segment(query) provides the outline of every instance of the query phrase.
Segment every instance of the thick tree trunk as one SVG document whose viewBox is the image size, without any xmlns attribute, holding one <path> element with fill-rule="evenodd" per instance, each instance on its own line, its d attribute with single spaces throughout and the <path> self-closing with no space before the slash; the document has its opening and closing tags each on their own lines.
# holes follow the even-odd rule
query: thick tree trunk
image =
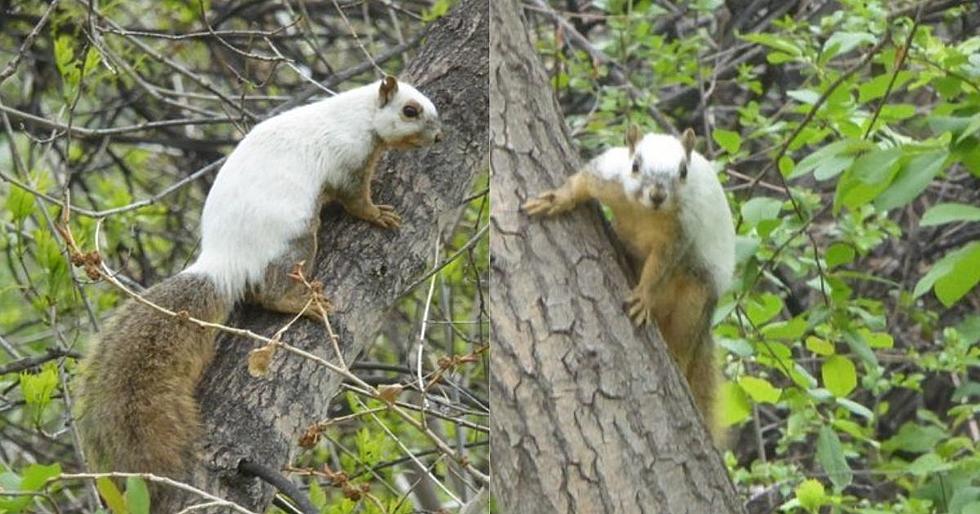
<svg viewBox="0 0 980 514">
<path fill-rule="evenodd" d="M 404 220 L 399 230 L 382 230 L 342 213 L 339 208 L 327 209 L 320 232 L 316 275 L 336 309 L 331 316 L 332 327 L 339 336 L 345 361 L 349 363 L 377 336 L 384 315 L 431 264 L 432 248 L 443 221 L 456 213 L 487 157 L 488 73 L 488 0 L 464 0 L 447 16 L 431 25 L 415 59 L 399 78 L 415 85 L 432 99 L 439 110 L 447 138 L 429 150 L 389 153 L 379 170 L 374 196 L 376 202 L 394 205 Z M 240 460 L 248 459 L 277 470 L 288 464 L 297 451 L 297 441 L 310 424 L 328 418 L 328 403 L 340 389 L 341 377 L 308 360 L 279 351 L 266 378 L 252 378 L 246 368 L 247 353 L 259 345 L 253 340 L 227 336 L 219 338 L 218 354 L 198 389 L 208 435 L 204 443 L 205 465 L 194 471 L 193 485 L 260 512 L 270 503 L 273 490 L 253 478 L 243 477 L 235 471 Z M 297 322 L 283 339 L 288 343 L 336 363 L 333 348 L 322 326 L 304 319 Z M 270 336 L 290 318 L 250 307 L 242 307 L 228 323 Z"/>
<path fill-rule="evenodd" d="M 532 46 L 516 0 L 494 1 L 491 10 L 491 126 L 492 208 L 491 325 L 494 336 L 491 415 L 494 490 L 504 513 L 726 513 L 743 511 L 720 458 L 662 341 L 653 332 L 634 330 L 622 307 L 629 286 L 619 257 L 596 214 L 586 208 L 553 220 L 528 219 L 518 208 L 529 195 L 560 184 L 579 164 L 543 69 Z"/>
</svg>

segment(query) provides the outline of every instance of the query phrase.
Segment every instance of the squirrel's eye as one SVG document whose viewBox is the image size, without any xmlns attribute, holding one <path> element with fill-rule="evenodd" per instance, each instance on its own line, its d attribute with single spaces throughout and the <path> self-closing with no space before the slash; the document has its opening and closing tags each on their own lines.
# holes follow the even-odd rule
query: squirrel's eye
<svg viewBox="0 0 980 514">
<path fill-rule="evenodd" d="M 688 169 L 688 165 L 686 161 L 682 161 L 679 168 L 679 175 L 682 180 L 686 178 Z"/>
<path fill-rule="evenodd" d="M 632 166 L 632 173 L 635 174 L 639 173 L 640 167 L 640 165 L 638 161 L 633 161 Z"/>
<path fill-rule="evenodd" d="M 416 118 L 419 114 L 419 110 L 415 106 L 411 105 L 404 106 L 402 111 L 405 116 L 409 118 Z"/>
</svg>

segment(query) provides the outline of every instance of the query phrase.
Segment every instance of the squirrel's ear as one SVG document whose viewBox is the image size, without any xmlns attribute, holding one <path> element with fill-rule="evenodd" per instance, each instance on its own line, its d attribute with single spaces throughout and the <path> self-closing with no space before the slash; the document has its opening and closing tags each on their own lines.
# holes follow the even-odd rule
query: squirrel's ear
<svg viewBox="0 0 980 514">
<path fill-rule="evenodd" d="M 394 96 L 397 92 L 398 88 L 398 83 L 394 76 L 387 75 L 381 82 L 379 92 L 379 101 L 380 107 L 384 107 Z"/>
<path fill-rule="evenodd" d="M 639 142 L 641 138 L 641 134 L 638 127 L 635 125 L 631 125 L 627 128 L 626 137 L 626 141 L 629 151 L 629 155 L 631 156 L 635 153 L 636 147 Z"/>
<path fill-rule="evenodd" d="M 690 159 L 691 152 L 693 151 L 697 141 L 697 138 L 692 128 L 688 128 L 682 133 L 681 140 L 682 146 L 685 152 L 685 158 Z"/>
</svg>

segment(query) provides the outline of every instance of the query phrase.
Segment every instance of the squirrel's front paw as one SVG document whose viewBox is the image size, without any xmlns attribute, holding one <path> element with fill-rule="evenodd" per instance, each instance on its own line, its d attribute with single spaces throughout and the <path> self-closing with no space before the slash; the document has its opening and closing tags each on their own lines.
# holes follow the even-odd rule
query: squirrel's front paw
<svg viewBox="0 0 980 514">
<path fill-rule="evenodd" d="M 385 205 L 374 205 L 377 209 L 375 216 L 371 221 L 375 224 L 381 227 L 390 229 L 397 228 L 401 225 L 401 217 L 394 211 L 394 207 L 390 205 Z"/>
<path fill-rule="evenodd" d="M 645 296 L 635 290 L 627 297 L 626 306 L 629 316 L 636 326 L 641 327 L 654 321 L 653 307 Z"/>
<path fill-rule="evenodd" d="M 553 215 L 561 211 L 557 201 L 557 195 L 552 190 L 539 195 L 536 197 L 527 201 L 523 204 L 522 209 L 530 215 Z"/>
</svg>

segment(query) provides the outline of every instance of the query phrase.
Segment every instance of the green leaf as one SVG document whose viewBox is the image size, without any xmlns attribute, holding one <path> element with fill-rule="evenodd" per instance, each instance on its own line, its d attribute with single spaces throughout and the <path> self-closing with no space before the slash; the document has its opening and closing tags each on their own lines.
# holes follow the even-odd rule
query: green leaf
<svg viewBox="0 0 980 514">
<path fill-rule="evenodd" d="M 832 269 L 838 266 L 851 263 L 854 259 L 856 254 L 854 247 L 848 244 L 839 242 L 831 245 L 827 250 L 825 257 L 828 269 Z"/>
<path fill-rule="evenodd" d="M 857 415 L 865 418 L 869 420 L 874 420 L 874 413 L 869 409 L 861 404 L 845 398 L 836 398 L 835 403 L 840 406 Z"/>
<path fill-rule="evenodd" d="M 20 488 L 25 491 L 39 491 L 44 485 L 50 479 L 61 474 L 61 468 L 59 462 L 51 465 L 32 464 L 22 471 L 22 480 Z"/>
<path fill-rule="evenodd" d="M 30 496 L 8 496 L 0 494 L 0 513 L 7 514 L 8 512 L 14 514 L 21 512 L 32 500 Z M 14 473 L 10 471 L 0 473 L 0 491 L 15 491 L 20 490 L 21 477 Z"/>
<path fill-rule="evenodd" d="M 126 483 L 125 500 L 130 514 L 149 514 L 150 510 L 150 500 L 148 488 L 144 480 L 138 477 L 127 477 Z"/>
<path fill-rule="evenodd" d="M 980 487 L 961 487 L 956 489 L 949 504 L 948 512 L 951 514 L 980 514 Z"/>
<path fill-rule="evenodd" d="M 738 132 L 722 129 L 715 129 L 712 135 L 713 139 L 729 154 L 735 155 L 739 151 L 741 144 L 741 137 Z"/>
<path fill-rule="evenodd" d="M 900 166 L 899 160 L 902 155 L 902 148 L 895 147 L 886 149 L 877 149 L 867 153 L 856 159 L 849 169 L 840 178 L 834 200 L 834 211 L 838 213 L 841 207 L 846 207 L 853 210 L 873 200 L 890 185 Z"/>
<path fill-rule="evenodd" d="M 946 431 L 939 427 L 931 425 L 925 426 L 917 424 L 913 422 L 908 422 L 901 426 L 897 434 L 882 443 L 881 447 L 884 451 L 889 452 L 900 451 L 914 453 L 923 453 L 932 449 L 938 444 L 950 436 Z"/>
<path fill-rule="evenodd" d="M 54 50 L 55 63 L 58 70 L 62 77 L 66 77 L 72 73 L 78 71 L 72 65 L 75 60 L 73 38 L 69 34 L 64 34 L 59 36 L 55 39 Z"/>
<path fill-rule="evenodd" d="M 909 203 L 921 194 L 943 168 L 949 154 L 948 150 L 941 150 L 922 153 L 914 156 L 902 165 L 891 184 L 875 200 L 875 206 L 882 210 L 888 210 L 900 207 Z"/>
<path fill-rule="evenodd" d="M 906 471 L 911 474 L 918 476 L 926 476 L 943 471 L 947 471 L 952 468 L 951 464 L 947 463 L 938 455 L 934 453 L 926 453 L 918 458 L 906 467 Z"/>
<path fill-rule="evenodd" d="M 893 174 L 888 168 L 897 167 L 897 161 L 902 155 L 902 147 L 893 147 L 884 149 L 877 149 L 864 154 L 856 160 L 849 173 L 862 183 L 869 185 L 875 185 L 889 179 Z"/>
<path fill-rule="evenodd" d="M 913 296 L 918 298 L 932 287 L 938 299 L 947 307 L 951 306 L 973 288 L 980 279 L 980 242 L 971 242 L 966 246 L 949 253 L 933 265 L 929 272 L 917 283 L 913 292 Z"/>
<path fill-rule="evenodd" d="M 980 112 L 972 117 L 970 122 L 956 140 L 956 143 L 960 143 L 968 137 L 972 136 L 975 133 L 980 129 Z"/>
<path fill-rule="evenodd" d="M 751 413 L 751 407 L 748 397 L 742 388 L 737 384 L 729 382 L 725 382 L 720 389 L 720 400 L 718 404 L 721 408 L 720 419 L 719 421 L 723 427 L 729 427 L 737 424 L 748 418 Z"/>
<path fill-rule="evenodd" d="M 761 333 L 767 338 L 781 340 L 797 341 L 805 331 L 807 327 L 806 321 L 801 317 L 797 317 L 787 321 L 770 323 L 761 329 Z"/>
<path fill-rule="evenodd" d="M 97 479 L 96 484 L 98 492 L 112 512 L 115 514 L 129 514 L 125 500 L 117 487 L 113 481 L 105 476 Z"/>
<path fill-rule="evenodd" d="M 855 159 L 854 157 L 845 155 L 832 156 L 821 162 L 813 171 L 814 178 L 819 181 L 823 181 L 831 179 L 837 176 L 843 171 L 852 165 Z"/>
<path fill-rule="evenodd" d="M 867 329 L 859 329 L 858 334 L 863 338 L 870 348 L 888 349 L 894 347 L 894 342 L 893 338 L 890 334 L 882 332 L 872 332 Z"/>
<path fill-rule="evenodd" d="M 775 404 L 779 399 L 782 393 L 782 389 L 775 387 L 768 381 L 764 379 L 750 376 L 743 376 L 738 381 L 739 386 L 757 403 L 768 403 Z"/>
<path fill-rule="evenodd" d="M 881 108 L 880 115 L 880 119 L 887 120 L 903 120 L 915 116 L 916 112 L 915 106 L 910 104 L 889 104 Z"/>
<path fill-rule="evenodd" d="M 761 44 L 792 56 L 802 56 L 802 51 L 798 46 L 788 39 L 782 38 L 773 34 L 761 33 L 748 34 L 740 35 L 740 38 L 749 42 Z"/>
<path fill-rule="evenodd" d="M 926 119 L 927 123 L 932 131 L 937 134 L 948 132 L 962 134 L 967 130 L 973 120 L 973 117 L 932 115 Z"/>
<path fill-rule="evenodd" d="M 821 369 L 822 378 L 825 387 L 838 397 L 845 397 L 855 389 L 857 381 L 856 374 L 856 369 L 852 361 L 847 357 L 840 355 L 833 355 L 824 362 Z"/>
<path fill-rule="evenodd" d="M 855 422 L 845 419 L 834 419 L 832 425 L 836 430 L 844 432 L 855 438 L 867 441 L 869 441 L 869 436 L 870 430 Z"/>
<path fill-rule="evenodd" d="M 733 339 L 720 337 L 716 339 L 716 343 L 721 347 L 736 355 L 743 357 L 751 357 L 755 352 L 753 347 L 749 342 L 744 339 Z"/>
<path fill-rule="evenodd" d="M 819 93 L 815 91 L 807 89 L 801 89 L 799 90 L 791 90 L 786 93 L 789 97 L 802 103 L 810 105 L 816 104 L 820 97 Z"/>
<path fill-rule="evenodd" d="M 878 367 L 878 361 L 868 342 L 863 336 L 863 331 L 852 331 L 848 330 L 843 333 L 843 338 L 853 352 L 869 367 Z"/>
<path fill-rule="evenodd" d="M 52 396 L 58 385 L 58 377 L 57 370 L 53 362 L 49 362 L 39 373 L 33 374 L 25 372 L 21 373 L 19 383 L 22 394 L 27 405 L 33 408 L 34 423 L 39 423 L 44 409 L 50 402 Z"/>
<path fill-rule="evenodd" d="M 980 208 L 972 205 L 957 203 L 942 203 L 933 206 L 924 213 L 920 222 L 920 226 L 933 226 L 953 222 L 962 222 L 960 221 L 973 222 L 980 221 Z"/>
<path fill-rule="evenodd" d="M 863 104 L 867 102 L 884 96 L 888 85 L 892 79 L 892 73 L 888 72 L 880 75 L 859 85 L 858 88 L 859 97 L 858 101 Z M 898 89 L 912 78 L 913 74 L 907 71 L 900 71 L 895 79 L 893 86 L 893 91 Z"/>
<path fill-rule="evenodd" d="M 11 186 L 5 204 L 7 210 L 11 213 L 14 222 L 19 222 L 30 216 L 35 211 L 35 199 L 31 193 L 16 186 Z"/>
<path fill-rule="evenodd" d="M 763 293 L 758 298 L 748 302 L 746 306 L 746 313 L 752 323 L 757 326 L 762 325 L 777 315 L 783 309 L 783 300 L 778 296 L 771 293 Z"/>
<path fill-rule="evenodd" d="M 309 495 L 311 503 L 318 508 L 323 508 L 327 502 L 327 497 L 325 492 L 319 484 L 316 477 L 311 477 L 309 481 Z"/>
<path fill-rule="evenodd" d="M 835 56 L 845 54 L 862 44 L 873 44 L 877 41 L 875 36 L 866 32 L 835 32 L 825 43 L 821 52 L 821 62 L 827 62 Z"/>
<path fill-rule="evenodd" d="M 778 168 L 781 174 L 786 177 L 790 176 L 793 172 L 794 168 L 794 163 L 792 159 L 788 156 L 784 155 L 779 159 L 778 164 Z"/>
<path fill-rule="evenodd" d="M 853 479 L 853 474 L 844 456 L 841 442 L 835 430 L 827 425 L 823 425 L 820 430 L 817 441 L 816 450 L 816 460 L 826 472 L 831 481 L 838 492 L 850 485 Z"/>
<path fill-rule="evenodd" d="M 828 501 L 823 485 L 818 481 L 813 479 L 809 479 L 804 481 L 796 488 L 795 495 L 799 501 L 801 506 L 812 512 L 817 512 L 818 509 Z"/>
<path fill-rule="evenodd" d="M 800 161 L 795 169 L 788 179 L 799 177 L 813 171 L 816 180 L 826 180 L 835 176 L 848 167 L 854 162 L 854 153 L 875 147 L 873 144 L 859 139 L 844 139 L 827 145 L 815 151 Z"/>
<path fill-rule="evenodd" d="M 835 354 L 835 346 L 831 343 L 819 338 L 815 336 L 809 336 L 806 340 L 805 345 L 807 349 L 819 355 L 828 356 Z"/>
<path fill-rule="evenodd" d="M 777 219 L 782 207 L 783 201 L 778 199 L 762 196 L 758 196 L 750 199 L 742 204 L 741 212 L 744 220 L 754 226 L 759 222 L 765 220 Z"/>
<path fill-rule="evenodd" d="M 431 22 L 440 18 L 447 13 L 452 4 L 452 0 L 436 0 L 431 7 L 424 9 L 422 13 L 422 20 L 426 22 Z"/>
</svg>

